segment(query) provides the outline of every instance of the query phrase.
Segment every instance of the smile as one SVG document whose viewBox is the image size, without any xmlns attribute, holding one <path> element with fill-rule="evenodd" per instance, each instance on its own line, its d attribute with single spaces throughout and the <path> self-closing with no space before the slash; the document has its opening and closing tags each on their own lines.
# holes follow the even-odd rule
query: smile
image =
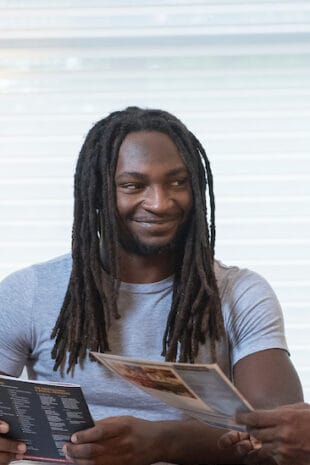
<svg viewBox="0 0 310 465">
<path fill-rule="evenodd" d="M 156 220 L 152 219 L 141 218 L 137 219 L 132 219 L 132 222 L 136 224 L 138 228 L 140 228 L 151 231 L 156 232 L 162 231 L 167 231 L 175 228 L 175 227 L 178 222 L 179 218 L 178 219 L 174 218 Z"/>
<path fill-rule="evenodd" d="M 161 226 L 168 225 L 172 223 L 174 223 L 178 220 L 175 218 L 171 218 L 163 220 L 154 220 L 144 219 L 140 218 L 142 219 L 131 219 L 136 223 L 143 224 L 153 226 L 151 225 L 157 226 Z"/>
<path fill-rule="evenodd" d="M 159 219 L 141 218 L 132 218 L 132 221 L 139 223 L 156 224 L 165 224 L 177 221 L 180 218 L 172 217 L 168 217 L 170 218 Z"/>
</svg>

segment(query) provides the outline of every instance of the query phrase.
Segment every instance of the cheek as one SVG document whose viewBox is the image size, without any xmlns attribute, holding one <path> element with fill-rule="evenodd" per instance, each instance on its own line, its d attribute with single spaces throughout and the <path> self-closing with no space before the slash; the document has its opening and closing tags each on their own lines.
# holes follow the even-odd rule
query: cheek
<svg viewBox="0 0 310 465">
<path fill-rule="evenodd" d="M 118 191 L 116 189 L 116 200 L 115 198 L 116 209 L 119 216 L 122 216 L 124 209 L 124 200 Z"/>
<path fill-rule="evenodd" d="M 124 216 L 134 209 L 136 204 L 138 203 L 136 198 L 133 197 L 135 196 L 125 195 L 118 193 L 117 195 L 116 202 L 116 206 L 118 213 L 121 217 Z"/>
<path fill-rule="evenodd" d="M 192 192 L 190 191 L 185 193 L 184 194 L 184 195 L 179 204 L 181 204 L 180 205 L 186 214 L 189 214 L 192 209 L 193 205 L 193 199 Z"/>
<path fill-rule="evenodd" d="M 120 199 L 118 199 L 116 203 L 117 212 L 120 217 L 121 217 L 125 214 L 126 214 L 127 209 L 126 207 L 126 203 L 125 203 Z"/>
</svg>

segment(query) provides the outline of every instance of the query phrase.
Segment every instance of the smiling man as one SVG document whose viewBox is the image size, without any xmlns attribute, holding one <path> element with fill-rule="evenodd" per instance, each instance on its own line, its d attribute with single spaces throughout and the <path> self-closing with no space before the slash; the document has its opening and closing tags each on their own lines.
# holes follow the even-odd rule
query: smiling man
<svg viewBox="0 0 310 465">
<path fill-rule="evenodd" d="M 0 285 L 0 372 L 17 377 L 26 365 L 30 377 L 41 380 L 75 382 L 81 385 L 96 423 L 95 427 L 75 434 L 64 448 L 66 456 L 78 465 L 148 465 L 156 463 L 196 464 L 241 463 L 235 447 L 224 449 L 218 448 L 218 440 L 224 431 L 184 417 L 180 412 L 166 406 L 119 379 L 89 360 L 88 353 L 93 350 L 152 360 L 183 361 L 193 363 L 216 362 L 256 408 L 268 408 L 300 401 L 302 396 L 300 383 L 288 355 L 280 306 L 271 288 L 263 278 L 248 270 L 224 266 L 214 258 L 215 233 L 213 183 L 209 162 L 202 145 L 182 122 L 167 112 L 130 107 L 123 111 L 115 112 L 97 123 L 89 132 L 80 153 L 75 174 L 75 196 L 72 253 L 12 274 Z M 0 463 L 5 464 L 21 456 L 26 446 L 7 438 L 8 425 L 0 422 Z"/>
<path fill-rule="evenodd" d="M 137 265 L 140 269 L 141 257 L 145 257 L 147 261 L 152 263 L 155 256 L 162 264 L 163 258 L 167 268 L 166 277 L 172 274 L 174 270 L 175 253 L 182 247 L 190 214 L 192 209 L 192 193 L 189 173 L 174 143 L 166 134 L 153 131 L 144 131 L 129 133 L 121 144 L 115 173 L 116 195 L 116 205 L 119 217 L 119 225 L 121 250 L 120 258 L 124 272 L 129 277 L 125 281 L 132 282 L 133 273 L 127 266 L 129 259 L 134 267 L 133 260 L 137 260 Z M 151 270 L 155 275 L 149 277 L 151 283 L 163 278 L 162 271 L 157 279 L 158 269 L 162 269 L 162 265 L 158 267 L 146 266 L 146 270 Z M 143 283 L 146 279 L 144 272 Z"/>
</svg>

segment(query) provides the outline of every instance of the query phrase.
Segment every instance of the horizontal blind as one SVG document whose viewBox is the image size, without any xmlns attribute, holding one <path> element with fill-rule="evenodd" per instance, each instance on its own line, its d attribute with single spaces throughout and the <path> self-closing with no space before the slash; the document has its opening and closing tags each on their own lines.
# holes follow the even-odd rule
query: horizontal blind
<svg viewBox="0 0 310 465">
<path fill-rule="evenodd" d="M 291 354 L 303 382 L 306 400 L 310 401 L 310 154 L 310 86 L 310 5 L 308 1 L 259 1 L 161 0 L 116 1 L 89 0 L 86 4 L 80 0 L 0 0 L 0 277 L 16 269 L 66 252 L 70 249 L 73 175 L 76 158 L 85 135 L 94 122 L 114 110 L 133 105 L 166 109 L 180 117 L 205 145 L 214 171 L 217 209 L 217 256 L 224 262 L 252 268 L 266 277 L 275 289 L 283 308 Z"/>
</svg>

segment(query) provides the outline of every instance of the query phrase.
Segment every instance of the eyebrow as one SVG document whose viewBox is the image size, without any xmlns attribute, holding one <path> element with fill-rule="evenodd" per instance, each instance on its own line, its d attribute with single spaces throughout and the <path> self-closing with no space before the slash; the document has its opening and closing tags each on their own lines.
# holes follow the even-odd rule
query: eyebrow
<svg viewBox="0 0 310 465">
<path fill-rule="evenodd" d="M 140 172 L 132 171 L 125 171 L 120 174 L 115 178 L 117 182 L 118 181 L 122 179 L 122 178 L 129 177 L 142 180 L 146 180 L 148 179 L 148 175 L 146 175 Z M 179 167 L 181 168 L 176 168 L 171 170 L 167 172 L 166 177 L 169 178 L 174 177 L 181 174 L 188 174 L 187 168 L 183 167 Z"/>
</svg>

